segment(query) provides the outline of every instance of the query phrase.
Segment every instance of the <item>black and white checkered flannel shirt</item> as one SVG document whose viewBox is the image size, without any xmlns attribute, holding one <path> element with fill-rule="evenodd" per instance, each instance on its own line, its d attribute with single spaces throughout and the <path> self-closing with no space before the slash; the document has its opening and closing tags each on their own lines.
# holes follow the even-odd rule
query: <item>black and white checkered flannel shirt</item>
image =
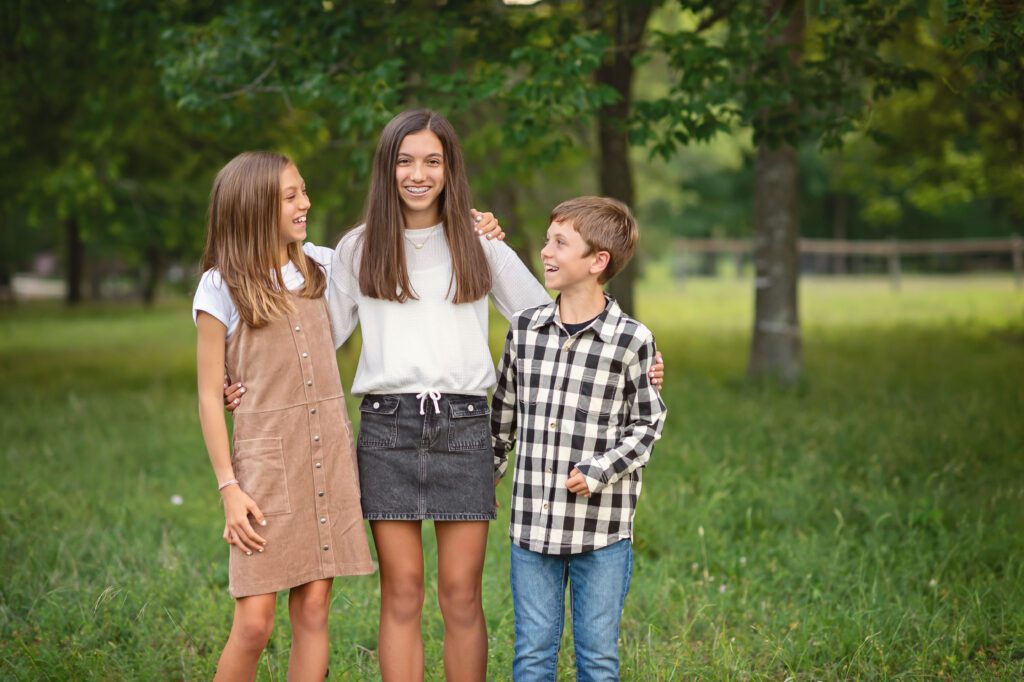
<svg viewBox="0 0 1024 682">
<path fill-rule="evenodd" d="M 641 486 L 641 472 L 663 427 L 667 409 L 646 373 L 655 360 L 655 343 L 652 331 L 624 314 L 613 298 L 606 296 L 606 307 L 590 326 L 570 337 L 562 325 L 557 302 L 519 312 L 512 319 L 498 371 L 498 382 L 492 398 L 492 425 L 496 478 L 504 476 L 508 455 L 518 439 L 509 537 L 522 548 L 546 554 L 566 555 L 602 548 L 622 539 L 631 539 L 633 518 Z M 583 474 L 592 497 L 572 494 L 564 485 L 574 466 Z"/>
</svg>

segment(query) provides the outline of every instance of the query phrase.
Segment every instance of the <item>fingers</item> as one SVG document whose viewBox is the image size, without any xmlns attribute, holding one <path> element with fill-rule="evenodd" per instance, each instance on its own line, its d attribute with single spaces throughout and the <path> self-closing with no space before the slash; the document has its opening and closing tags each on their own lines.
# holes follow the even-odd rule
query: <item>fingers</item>
<svg viewBox="0 0 1024 682">
<path fill-rule="evenodd" d="M 249 555 L 255 552 L 262 552 L 266 541 L 259 535 L 255 532 L 246 516 L 239 520 L 237 519 L 231 524 L 232 530 L 236 535 L 238 539 L 238 546 Z"/>
<path fill-rule="evenodd" d="M 565 483 L 566 488 L 571 492 L 575 494 L 590 498 L 591 494 L 583 476 L 578 470 L 574 468 Z"/>
<path fill-rule="evenodd" d="M 492 239 L 504 234 L 500 227 L 497 220 L 492 213 L 482 213 L 474 214 L 475 228 L 478 235 L 485 235 L 488 239 Z"/>
<path fill-rule="evenodd" d="M 229 411 L 235 410 L 240 403 L 241 398 L 246 391 L 246 389 L 241 382 L 230 385 L 226 385 L 224 390 L 225 402 L 225 408 Z"/>
</svg>

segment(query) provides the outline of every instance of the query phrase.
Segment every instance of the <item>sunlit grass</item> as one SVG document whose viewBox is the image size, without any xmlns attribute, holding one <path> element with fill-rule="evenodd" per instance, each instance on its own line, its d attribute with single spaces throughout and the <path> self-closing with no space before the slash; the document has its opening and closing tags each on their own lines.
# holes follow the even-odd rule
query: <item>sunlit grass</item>
<svg viewBox="0 0 1024 682">
<path fill-rule="evenodd" d="M 638 316 L 654 330 L 667 360 L 669 421 L 647 472 L 637 520 L 635 574 L 623 621 L 623 679 L 687 679 L 1004 678 L 1024 675 L 1024 296 L 1009 277 L 905 278 L 897 295 L 884 279 L 805 279 L 800 296 L 807 380 L 795 389 L 755 388 L 744 383 L 753 298 L 750 281 L 688 279 L 681 287 L 664 268 L 651 267 L 640 293 Z M 193 342 L 187 301 L 177 299 L 150 311 L 120 307 L 66 313 L 54 305 L 0 313 L 0 539 L 0 676 L 17 679 L 208 679 L 229 627 L 232 602 L 226 591 L 226 549 L 219 538 L 223 520 L 195 416 Z M 331 679 L 375 679 L 376 583 L 373 576 L 336 580 L 332 617 Z M 510 678 L 512 631 L 507 542 L 508 484 L 501 487 L 502 516 L 492 529 L 484 584 L 492 679 Z M 441 679 L 441 624 L 431 568 L 424 628 L 430 679 Z M 285 679 L 289 639 L 284 608 L 261 668 L 260 679 Z M 357 349 L 342 349 L 344 380 L 351 381 Z M 496 350 L 505 331 L 495 318 L 491 336 Z M 573 670 L 569 649 L 561 659 L 562 674 Z"/>
</svg>

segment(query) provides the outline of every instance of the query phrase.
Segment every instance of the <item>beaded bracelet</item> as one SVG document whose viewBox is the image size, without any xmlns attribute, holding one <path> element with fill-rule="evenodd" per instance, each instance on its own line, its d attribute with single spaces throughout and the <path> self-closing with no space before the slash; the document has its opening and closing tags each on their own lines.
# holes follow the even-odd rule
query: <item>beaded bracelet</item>
<svg viewBox="0 0 1024 682">
<path fill-rule="evenodd" d="M 234 484 L 238 484 L 237 479 L 232 478 L 220 484 L 217 491 L 221 491 L 225 488 L 229 486 Z"/>
</svg>

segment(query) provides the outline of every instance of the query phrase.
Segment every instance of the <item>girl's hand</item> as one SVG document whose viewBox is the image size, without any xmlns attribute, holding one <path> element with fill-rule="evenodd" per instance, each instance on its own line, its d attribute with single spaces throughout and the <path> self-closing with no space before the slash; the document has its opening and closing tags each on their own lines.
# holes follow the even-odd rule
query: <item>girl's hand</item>
<svg viewBox="0 0 1024 682">
<path fill-rule="evenodd" d="M 656 353 L 656 362 L 649 369 L 648 373 L 652 384 L 660 391 L 663 386 L 664 376 L 664 363 L 662 355 L 659 350 Z M 242 390 L 244 393 L 244 388 Z"/>
<path fill-rule="evenodd" d="M 266 520 L 255 502 L 236 484 L 232 484 L 222 491 L 225 513 L 225 522 L 224 538 L 226 542 L 237 547 L 250 556 L 254 551 L 262 552 L 267 541 L 257 534 L 250 523 L 249 516 L 262 526 L 266 526 Z"/>
<path fill-rule="evenodd" d="M 225 374 L 224 381 L 224 401 L 226 411 L 233 412 L 239 406 L 242 395 L 246 392 L 246 388 L 240 382 L 233 384 L 229 384 L 229 378 Z"/>
<path fill-rule="evenodd" d="M 470 209 L 473 219 L 475 228 L 478 235 L 485 236 L 488 240 L 493 239 L 504 240 L 505 234 L 494 215 L 489 212 L 485 213 L 481 213 L 474 209 Z"/>
</svg>

